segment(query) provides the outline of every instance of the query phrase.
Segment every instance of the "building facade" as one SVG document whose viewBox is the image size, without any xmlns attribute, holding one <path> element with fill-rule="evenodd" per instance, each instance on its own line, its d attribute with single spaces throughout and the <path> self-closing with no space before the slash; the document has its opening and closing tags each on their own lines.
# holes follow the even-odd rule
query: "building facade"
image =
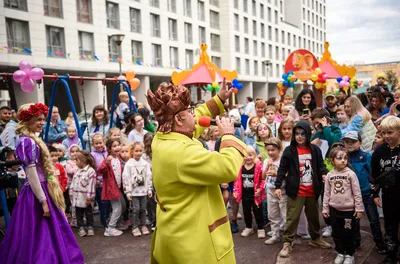
<svg viewBox="0 0 400 264">
<path fill-rule="evenodd" d="M 16 70 L 20 61 L 24 59 L 31 61 L 34 66 L 43 68 L 46 74 L 56 73 L 103 78 L 117 76 L 120 60 L 123 72 L 131 67 L 142 83 L 133 93 L 139 101 L 145 101 L 144 93 L 149 88 L 155 89 L 161 81 L 168 81 L 173 71 L 190 68 L 198 59 L 200 43 L 207 43 L 211 60 L 220 68 L 237 70 L 244 87 L 238 95 L 239 103 L 245 103 L 245 96 L 266 98 L 277 94 L 276 84 L 284 72 L 285 59 L 293 51 L 300 48 L 308 49 L 319 57 L 323 50 L 323 44 L 326 38 L 326 4 L 324 0 L 126 0 L 0 0 L 0 72 L 12 72 Z M 107 85 L 105 95 L 101 82 L 85 82 L 82 87 L 75 82 L 69 81 L 71 92 L 77 108 L 80 112 L 83 106 L 82 91 L 84 95 L 88 109 L 103 102 L 103 96 L 109 104 L 113 84 Z M 40 88 L 29 94 L 23 93 L 15 83 L 12 84 L 11 101 L 15 96 L 17 105 L 34 101 L 49 102 L 52 80 L 45 80 Z M 68 112 L 63 90 L 55 97 L 62 113 Z M 112 35 L 125 34 L 120 50 Z M 197 98 L 196 89 L 192 89 L 192 98 Z M 204 97 L 210 96 L 204 91 Z M 3 94 L 5 99 L 10 98 Z"/>
<path fill-rule="evenodd" d="M 388 62 L 376 63 L 359 65 L 355 65 L 357 71 L 356 75 L 357 79 L 363 81 L 364 85 L 366 88 L 370 86 L 372 86 L 376 84 L 377 75 L 380 73 L 392 70 L 398 76 L 400 76 L 400 61 L 396 61 L 398 62 Z"/>
</svg>

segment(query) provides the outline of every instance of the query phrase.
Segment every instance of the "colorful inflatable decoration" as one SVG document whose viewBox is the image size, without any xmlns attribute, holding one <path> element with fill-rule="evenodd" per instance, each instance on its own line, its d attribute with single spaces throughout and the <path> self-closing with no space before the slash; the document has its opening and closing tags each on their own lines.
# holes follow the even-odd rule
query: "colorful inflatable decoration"
<svg viewBox="0 0 400 264">
<path fill-rule="evenodd" d="M 136 74 L 132 69 L 128 69 L 126 72 L 126 80 L 129 82 L 130 86 L 132 92 L 140 86 L 140 80 L 136 78 L 135 79 L 135 74 Z"/>
<path fill-rule="evenodd" d="M 286 94 L 287 89 L 292 88 L 294 88 L 296 80 L 297 82 L 298 80 L 298 79 L 296 75 L 295 75 L 293 71 L 288 71 L 288 72 L 283 74 L 282 77 L 283 81 L 279 82 L 277 85 L 279 93 L 279 95 L 283 96 L 284 95 Z"/>
<path fill-rule="evenodd" d="M 216 82 L 211 83 L 213 84 L 208 84 L 207 86 L 207 90 L 211 92 L 219 92 L 220 88 L 219 84 Z"/>
<path fill-rule="evenodd" d="M 328 75 L 319 68 L 316 68 L 311 76 L 311 81 L 313 81 L 316 89 L 321 90 L 322 93 L 324 93 L 326 89 L 327 83 Z"/>
<path fill-rule="evenodd" d="M 349 77 L 345 75 L 346 76 L 341 77 L 339 77 L 338 76 L 337 81 L 339 85 L 339 88 L 342 89 L 347 92 L 350 86 Z"/>
<path fill-rule="evenodd" d="M 233 93 L 236 93 L 234 94 L 238 93 L 239 90 L 242 89 L 243 86 L 242 83 L 240 83 L 236 78 L 234 79 L 233 79 L 231 87 Z"/>
<path fill-rule="evenodd" d="M 13 73 L 13 77 L 14 81 L 21 84 L 21 89 L 25 92 L 31 92 L 33 91 L 35 86 L 35 82 L 34 81 L 42 79 L 44 75 L 44 73 L 43 69 L 39 68 L 32 68 L 32 63 L 26 60 L 22 60 L 19 65 L 19 70 L 18 70 Z"/>
</svg>

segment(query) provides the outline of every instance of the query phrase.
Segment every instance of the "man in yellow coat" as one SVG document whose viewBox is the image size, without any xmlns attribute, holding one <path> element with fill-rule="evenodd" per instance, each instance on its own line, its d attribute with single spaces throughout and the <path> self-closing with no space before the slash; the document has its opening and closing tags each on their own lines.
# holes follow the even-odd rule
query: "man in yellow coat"
<svg viewBox="0 0 400 264">
<path fill-rule="evenodd" d="M 153 140 L 152 147 L 153 156 L 152 163 L 152 174 L 154 186 L 156 191 L 157 209 L 157 226 L 153 234 L 151 252 L 151 263 L 168 264 L 211 263 L 235 263 L 234 246 L 229 221 L 220 190 L 219 184 L 235 180 L 246 153 L 246 146 L 234 136 L 233 120 L 217 117 L 217 122 L 222 138 L 220 152 L 211 152 L 205 149 L 197 139 L 204 129 L 197 125 L 196 119 L 202 116 L 216 117 L 224 112 L 223 103 L 227 100 L 231 93 L 227 88 L 224 81 L 218 94 L 196 109 L 190 108 L 190 95 L 188 89 L 182 86 L 176 87 L 170 84 L 161 84 L 154 95 L 149 89 L 147 96 L 148 102 L 160 126 Z"/>
</svg>

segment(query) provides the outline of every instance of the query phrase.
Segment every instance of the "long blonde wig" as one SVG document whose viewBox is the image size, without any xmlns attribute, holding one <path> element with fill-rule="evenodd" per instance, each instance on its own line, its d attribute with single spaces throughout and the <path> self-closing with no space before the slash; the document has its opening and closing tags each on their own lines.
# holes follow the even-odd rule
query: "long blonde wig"
<svg viewBox="0 0 400 264">
<path fill-rule="evenodd" d="M 34 140 L 37 145 L 39 146 L 41 154 L 41 162 L 44 169 L 45 174 L 49 193 L 51 198 L 59 209 L 63 212 L 65 209 L 65 203 L 62 191 L 58 180 L 55 176 L 54 167 L 51 161 L 49 153 L 46 144 L 42 140 L 37 137 L 35 133 L 29 130 L 29 126 L 39 119 L 37 115 L 26 121 L 21 121 L 17 124 L 16 133 L 17 135 L 28 137 Z M 30 109 L 29 108 L 32 104 L 25 104 L 20 107 L 18 112 L 18 116 L 20 115 L 21 111 Z"/>
</svg>

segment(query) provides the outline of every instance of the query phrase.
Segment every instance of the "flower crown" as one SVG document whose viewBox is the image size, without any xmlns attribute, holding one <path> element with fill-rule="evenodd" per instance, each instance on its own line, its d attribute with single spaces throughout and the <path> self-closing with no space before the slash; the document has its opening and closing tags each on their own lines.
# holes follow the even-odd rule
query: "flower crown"
<svg viewBox="0 0 400 264">
<path fill-rule="evenodd" d="M 31 119 L 32 117 L 42 115 L 40 114 L 44 114 L 46 116 L 48 112 L 48 107 L 45 105 L 41 103 L 37 103 L 32 105 L 26 110 L 23 110 L 20 112 L 19 117 L 21 121 L 27 121 Z"/>
</svg>

